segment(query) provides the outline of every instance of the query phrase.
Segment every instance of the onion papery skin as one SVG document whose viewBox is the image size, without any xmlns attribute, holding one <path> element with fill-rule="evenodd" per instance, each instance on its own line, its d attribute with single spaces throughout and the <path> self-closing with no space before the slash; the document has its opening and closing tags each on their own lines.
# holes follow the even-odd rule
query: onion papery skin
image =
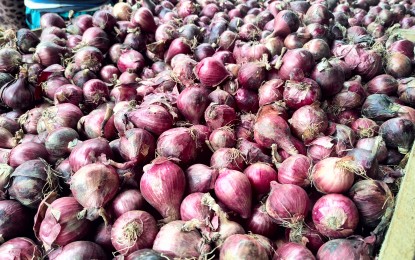
<svg viewBox="0 0 415 260">
<path fill-rule="evenodd" d="M 315 260 L 314 254 L 303 245 L 298 243 L 290 242 L 285 244 L 278 248 L 278 249 L 275 253 L 273 260 L 294 259 Z"/>
<path fill-rule="evenodd" d="M 298 222 L 303 220 L 307 214 L 308 210 L 309 210 L 310 202 L 306 192 L 300 187 L 296 185 L 290 184 L 280 184 L 273 180 L 270 185 L 271 185 L 271 191 L 266 201 L 266 210 L 269 215 L 273 218 L 276 223 L 281 224 L 286 221 L 292 224 L 296 224 Z"/>
<path fill-rule="evenodd" d="M 364 169 L 360 169 L 357 164 L 353 161 L 351 157 L 337 158 L 339 157 L 328 157 L 316 163 L 313 168 L 311 173 L 311 177 L 313 184 L 317 190 L 323 193 L 341 193 L 345 192 L 353 185 L 354 179 L 354 174 L 363 172 L 364 175 L 365 173 Z"/>
<path fill-rule="evenodd" d="M 118 252 L 124 255 L 127 255 L 137 250 L 151 247 L 156 236 L 158 232 L 157 223 L 153 216 L 148 213 L 144 211 L 137 210 L 133 210 L 125 213 L 118 217 L 114 223 L 111 232 L 111 240 L 114 247 Z"/>
<path fill-rule="evenodd" d="M 278 182 L 282 184 L 292 184 L 297 185 L 303 188 L 307 188 L 310 184 L 310 180 L 308 178 L 309 171 L 312 166 L 312 162 L 310 158 L 301 154 L 297 154 L 299 155 L 294 155 L 289 157 L 281 163 L 278 167 Z"/>
<path fill-rule="evenodd" d="M 243 218 L 247 218 L 251 215 L 252 197 L 251 185 L 249 180 L 247 176 L 241 172 L 234 170 L 224 169 L 219 172 L 219 175 L 215 183 L 215 193 L 221 203 L 222 202 L 227 207 L 238 214 Z"/>
<path fill-rule="evenodd" d="M 204 243 L 202 236 L 197 230 L 193 230 L 188 232 L 185 232 L 181 230 L 186 221 L 175 220 L 165 225 L 161 228 L 154 241 L 153 247 L 152 249 L 163 254 L 164 255 L 171 258 L 197 258 L 201 256 L 199 255 L 205 254 L 210 251 L 210 246 Z M 175 241 L 175 244 L 170 242 Z"/>
<path fill-rule="evenodd" d="M 362 180 L 355 183 L 349 191 L 349 196 L 353 201 L 358 209 L 361 217 L 362 222 L 369 227 L 374 228 L 377 226 L 388 209 L 389 210 L 393 205 L 393 196 L 388 186 L 384 182 L 375 180 Z"/>
<path fill-rule="evenodd" d="M 38 236 L 43 243 L 45 247 L 49 248 L 53 245 L 65 246 L 70 243 L 81 239 L 88 234 L 90 222 L 84 218 L 78 218 L 78 213 L 82 211 L 83 207 L 72 197 L 63 197 L 56 200 L 50 205 L 49 205 L 44 217 L 40 225 Z"/>
<path fill-rule="evenodd" d="M 141 178 L 140 183 L 140 189 L 142 194 L 146 201 L 156 209 L 164 218 L 167 223 L 174 220 L 180 219 L 180 205 L 185 191 L 186 181 L 185 175 L 180 167 L 166 158 L 159 157 L 150 164 L 146 165 L 143 169 L 144 173 Z"/>
<path fill-rule="evenodd" d="M 329 194 L 320 198 L 315 204 L 312 211 L 312 215 L 313 221 L 317 229 L 321 234 L 331 238 L 341 238 L 349 236 L 353 234 L 359 222 L 359 213 L 353 201 L 341 194 Z"/>
<path fill-rule="evenodd" d="M 119 177 L 115 169 L 111 166 L 105 165 L 101 163 L 93 163 L 82 167 L 77 171 L 75 173 L 71 178 L 70 188 L 74 197 L 83 207 L 87 209 L 87 219 L 91 220 L 95 220 L 101 208 L 105 206 L 116 194 L 118 190 L 120 182 Z"/>
<path fill-rule="evenodd" d="M 248 256 L 254 259 L 269 259 L 271 255 L 272 247 L 268 239 L 262 236 L 258 235 L 234 234 L 236 235 L 229 236 L 225 241 L 220 252 L 220 259 L 226 260 L 237 259 L 241 259 Z"/>
<path fill-rule="evenodd" d="M 197 151 L 197 144 L 194 135 L 190 129 L 183 127 L 179 127 L 170 129 L 162 133 L 159 137 L 157 141 L 157 152 L 160 156 L 168 158 L 177 158 L 181 164 L 187 165 L 195 160 L 198 154 Z"/>
</svg>

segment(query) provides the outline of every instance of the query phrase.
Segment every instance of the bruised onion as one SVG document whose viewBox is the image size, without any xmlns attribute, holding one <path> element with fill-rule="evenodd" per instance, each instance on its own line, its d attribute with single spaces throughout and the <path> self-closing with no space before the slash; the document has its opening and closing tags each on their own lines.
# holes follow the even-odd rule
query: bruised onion
<svg viewBox="0 0 415 260">
<path fill-rule="evenodd" d="M 353 201 L 358 209 L 362 220 L 364 224 L 374 229 L 379 223 L 386 212 L 392 208 L 393 204 L 393 196 L 388 186 L 383 182 L 375 180 L 361 180 L 353 185 L 349 192 L 349 196 Z"/>
<path fill-rule="evenodd" d="M 77 258 L 86 259 L 107 259 L 105 251 L 98 244 L 88 241 L 75 241 L 70 243 L 63 247 L 59 248 L 54 251 L 50 252 L 48 256 L 50 260 L 56 260 L 73 259 Z"/>
<path fill-rule="evenodd" d="M 357 237 L 357 238 L 338 239 L 334 239 L 327 242 L 321 246 L 317 253 L 317 259 L 331 259 L 335 258 L 342 259 L 351 259 L 370 258 L 369 253 L 369 247 L 362 238 Z"/>
<path fill-rule="evenodd" d="M 405 154 L 409 152 L 412 146 L 415 137 L 414 132 L 414 124 L 410 120 L 402 118 L 394 118 L 386 121 L 380 126 L 380 133 L 387 146 L 394 148 L 398 148 L 400 153 Z"/>
<path fill-rule="evenodd" d="M 134 161 L 137 163 L 144 163 L 148 162 L 155 152 L 156 146 L 154 138 L 149 132 L 143 129 L 135 128 L 127 130 L 121 137 L 120 144 L 119 148 L 121 156 L 126 160 Z"/>
<path fill-rule="evenodd" d="M 243 170 L 245 163 L 244 159 L 240 151 L 234 148 L 221 148 L 217 150 L 216 150 L 211 157 L 210 161 L 211 167 L 217 169 L 221 169 L 225 168 L 233 170 Z"/>
<path fill-rule="evenodd" d="M 314 260 L 315 258 L 311 251 L 301 244 L 292 242 L 290 242 L 285 244 L 278 248 L 279 249 L 275 252 L 275 256 L 273 259 L 279 260 L 286 259 L 299 259 L 310 260 Z"/>
<path fill-rule="evenodd" d="M 9 73 L 13 72 L 18 69 L 18 68 L 22 61 L 22 56 L 17 50 L 9 48 L 2 48 L 0 51 L 0 72 L 5 72 Z"/>
<path fill-rule="evenodd" d="M 79 136 L 77 132 L 73 129 L 68 127 L 61 127 L 56 129 L 49 133 L 45 141 L 45 147 L 49 154 L 50 154 L 54 156 L 64 156 L 70 153 L 71 149 L 68 146 L 70 142 L 74 140 L 79 138 Z"/>
<path fill-rule="evenodd" d="M 103 208 L 116 194 L 118 190 L 120 181 L 117 173 L 113 167 L 111 166 L 100 163 L 93 163 L 84 166 L 74 173 L 74 174 L 71 178 L 70 188 L 74 197 L 85 209 L 84 216 L 86 213 L 86 218 L 90 220 L 94 220 L 98 218 L 99 215 L 104 216 Z"/>
<path fill-rule="evenodd" d="M 70 103 L 64 103 L 60 104 L 46 108 L 42 113 L 42 115 L 39 119 L 37 126 L 37 131 L 39 134 L 43 132 L 50 132 L 57 128 L 61 127 L 65 127 L 76 128 L 77 121 L 84 115 L 80 109 L 80 108 Z"/>
<path fill-rule="evenodd" d="M 269 259 L 272 251 L 272 247 L 268 239 L 259 235 L 236 234 L 227 238 L 224 243 L 220 252 L 220 259 L 227 260 L 236 259 L 240 259 L 247 256 L 247 252 L 249 252 L 249 256 L 253 259 Z"/>
<path fill-rule="evenodd" d="M 207 192 L 213 189 L 218 175 L 218 170 L 212 168 L 202 164 L 195 164 L 186 169 L 185 173 L 186 179 L 187 189 L 189 193 L 203 192 Z"/>
<path fill-rule="evenodd" d="M 329 194 L 320 198 L 315 204 L 312 211 L 312 215 L 313 221 L 317 229 L 321 234 L 329 237 L 330 238 L 340 238 L 349 236 L 353 234 L 359 222 L 358 210 L 352 200 L 345 196 L 340 194 Z"/>
<path fill-rule="evenodd" d="M 209 144 L 211 148 L 215 151 L 221 148 L 231 148 L 235 146 L 236 144 L 236 138 L 235 133 L 232 128 L 227 127 L 224 127 L 213 130 L 209 137 Z"/>
<path fill-rule="evenodd" d="M 297 15 L 292 11 L 288 10 L 283 10 L 276 15 L 274 21 L 274 33 L 280 37 L 284 37 L 293 32 L 296 32 L 300 25 L 300 22 Z"/>
<path fill-rule="evenodd" d="M 17 201 L 13 200 L 0 200 L 0 213 L 3 217 L 0 223 L 0 233 L 3 239 L 7 240 L 23 235 L 27 232 L 30 222 L 29 220 L 31 216 L 27 208 Z"/>
</svg>

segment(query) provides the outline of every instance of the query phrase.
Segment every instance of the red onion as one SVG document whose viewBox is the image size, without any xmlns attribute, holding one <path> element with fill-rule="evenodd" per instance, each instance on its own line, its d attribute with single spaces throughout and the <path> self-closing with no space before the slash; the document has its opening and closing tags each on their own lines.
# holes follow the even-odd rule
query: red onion
<svg viewBox="0 0 415 260">
<path fill-rule="evenodd" d="M 136 127 L 145 129 L 157 135 L 159 135 L 173 126 L 174 120 L 172 116 L 167 109 L 159 105 L 154 104 L 142 107 L 141 107 L 126 114 L 127 120 L 132 122 Z"/>
<path fill-rule="evenodd" d="M 22 56 L 17 50 L 10 48 L 2 48 L 0 51 L 0 72 L 5 72 L 9 73 L 14 72 L 18 69 L 22 61 Z"/>
<path fill-rule="evenodd" d="M 376 155 L 376 160 L 377 158 L 378 162 L 382 162 L 386 159 L 388 152 L 388 150 L 385 143 L 381 137 L 380 136 L 376 136 L 376 137 L 367 138 L 363 138 L 359 140 L 356 144 L 356 148 L 358 148 L 366 150 Z"/>
<path fill-rule="evenodd" d="M 121 74 L 121 73 L 116 66 L 112 65 L 107 65 L 103 67 L 102 67 L 100 71 L 100 76 L 102 80 L 106 83 L 113 83 L 118 79 Z"/>
<path fill-rule="evenodd" d="M 415 136 L 414 128 L 414 124 L 410 120 L 401 118 L 394 118 L 386 121 L 381 125 L 379 131 L 383 139 L 388 147 L 397 148 L 400 153 L 405 154 L 410 152 Z"/>
<path fill-rule="evenodd" d="M 26 142 L 28 143 L 23 143 L 18 145 L 11 150 L 8 160 L 8 164 L 12 167 L 16 167 L 27 161 L 36 159 L 41 158 L 45 159 L 48 158 L 48 154 L 46 149 L 44 145 L 32 142 Z"/>
<path fill-rule="evenodd" d="M 42 115 L 39 119 L 37 126 L 37 131 L 39 134 L 46 131 L 50 132 L 60 127 L 65 127 L 76 128 L 77 121 L 84 115 L 78 107 L 69 103 L 65 103 L 52 106 L 44 109 Z"/>
<path fill-rule="evenodd" d="M 81 143 L 75 142 L 75 146 L 71 152 L 69 159 L 72 171 L 76 172 L 84 166 L 93 163 L 108 159 L 112 157 L 112 152 L 107 140 L 103 138 L 96 138 L 88 140 Z"/>
<path fill-rule="evenodd" d="M 211 214 L 210 213 L 209 208 L 205 205 L 202 204 L 202 199 L 204 195 L 203 193 L 198 192 L 196 193 L 192 193 L 185 197 L 182 202 L 180 207 L 180 211 L 181 219 L 185 221 L 189 221 L 194 219 L 198 220 L 202 222 L 207 220 L 209 219 Z"/>
<path fill-rule="evenodd" d="M 191 87 L 186 87 L 179 95 L 177 101 L 177 106 L 180 112 L 187 120 L 193 124 L 198 124 L 203 116 L 204 112 L 208 105 L 208 92 L 205 88 Z"/>
<path fill-rule="evenodd" d="M 135 128 L 126 131 L 121 137 L 119 147 L 121 156 L 126 160 L 133 161 L 140 164 L 148 162 L 154 154 L 156 147 L 155 139 L 149 132 L 143 129 Z"/>
<path fill-rule="evenodd" d="M 293 32 L 296 32 L 300 25 L 300 22 L 297 15 L 293 12 L 288 10 L 283 10 L 276 15 L 274 21 L 274 33 L 280 37 L 284 37 Z"/>
<path fill-rule="evenodd" d="M 352 239 L 348 238 L 349 239 L 334 239 L 327 242 L 320 248 L 317 254 L 317 259 L 370 259 L 369 253 L 369 249 L 363 239 L 356 238 Z"/>
<path fill-rule="evenodd" d="M 133 26 L 139 26 L 143 31 L 148 32 L 152 32 L 154 33 L 156 31 L 157 27 L 156 23 L 155 23 L 153 15 L 149 9 L 144 7 L 140 7 L 142 8 L 138 8 L 132 15 L 131 18 L 131 22 Z"/>
<path fill-rule="evenodd" d="M 93 25 L 107 31 L 111 31 L 111 29 L 113 29 L 117 21 L 115 17 L 107 10 L 99 10 L 95 12 L 92 18 L 93 18 Z"/>
<path fill-rule="evenodd" d="M 269 163 L 272 161 L 271 156 L 267 155 L 265 150 L 256 143 L 248 141 L 248 140 L 241 138 L 239 140 L 238 138 L 237 148 L 240 152 L 245 160 L 247 164 L 250 164 L 258 162 Z"/>
<path fill-rule="evenodd" d="M 290 79 L 290 75 L 292 71 L 296 68 L 300 68 L 304 73 L 308 73 L 312 70 L 315 65 L 313 55 L 307 50 L 300 48 L 299 49 L 289 50 L 287 52 L 282 58 L 282 65 L 278 69 L 278 74 L 280 78 L 286 80 Z"/>
<path fill-rule="evenodd" d="M 277 101 L 282 100 L 282 94 L 284 83 L 284 81 L 280 79 L 274 79 L 272 80 L 266 81 L 258 90 L 259 106 L 261 106 Z"/>
<path fill-rule="evenodd" d="M 70 103 L 74 105 L 79 105 L 83 100 L 83 93 L 81 88 L 75 85 L 70 84 L 66 84 L 56 89 L 53 99 L 54 99 L 54 103 L 55 105 L 65 103 Z"/>
<path fill-rule="evenodd" d="M 145 63 L 144 58 L 138 51 L 134 50 L 125 50 L 121 55 L 118 60 L 117 62 L 117 66 L 118 68 L 122 73 L 126 71 L 131 72 L 139 73 L 144 67 Z"/>
<path fill-rule="evenodd" d="M 171 61 L 176 55 L 181 54 L 189 54 L 192 52 L 191 49 L 191 44 L 188 40 L 183 37 L 181 37 L 173 40 L 170 45 L 168 50 L 164 53 L 164 60 L 166 63 L 170 63 Z M 196 67 L 196 71 L 199 71 L 198 67 Z M 194 74 L 198 75 L 198 72 Z M 202 61 L 198 63 L 201 64 Z"/>
<path fill-rule="evenodd" d="M 306 143 L 310 142 L 323 133 L 327 129 L 328 125 L 327 121 L 327 117 L 325 113 L 318 105 L 314 104 L 315 105 L 310 105 L 304 106 L 295 111 L 292 117 L 289 121 L 294 134 L 301 139 Z"/>
<path fill-rule="evenodd" d="M 4 105 L 13 109 L 17 109 L 24 110 L 33 107 L 35 100 L 35 90 L 33 86 L 28 82 L 27 77 L 27 72 L 25 69 L 21 69 L 16 80 L 10 81 L 3 85 L 0 90 L 0 99 Z"/>
<path fill-rule="evenodd" d="M 55 26 L 61 28 L 65 28 L 66 26 L 64 19 L 62 17 L 55 13 L 46 13 L 42 15 L 40 19 L 40 24 L 42 28 L 43 29 L 48 27 Z"/>
<path fill-rule="evenodd" d="M 341 89 L 345 80 L 345 73 L 342 68 L 337 65 L 332 61 L 323 60 L 317 64 L 311 74 L 312 79 L 318 83 L 321 88 L 322 92 L 326 96 L 331 96 L 338 93 Z"/>
<path fill-rule="evenodd" d="M 354 178 L 354 174 L 366 176 L 364 168 L 355 163 L 351 157 L 345 157 L 341 158 L 333 157 L 328 157 L 316 163 L 312 171 L 311 176 L 313 184 L 317 190 L 323 193 L 341 193 L 347 191 L 353 184 Z"/>
<path fill-rule="evenodd" d="M 393 102 L 393 100 L 388 96 L 384 94 L 373 94 L 368 96 L 362 106 L 362 115 L 368 118 L 376 121 L 379 120 L 386 120 L 397 116 L 401 106 Z"/>
<path fill-rule="evenodd" d="M 90 220 L 96 220 L 99 214 L 104 217 L 103 208 L 116 194 L 118 190 L 120 181 L 117 173 L 113 167 L 99 163 L 93 163 L 82 167 L 71 177 L 71 190 L 74 197 L 86 210 L 86 218 Z"/>
<path fill-rule="evenodd" d="M 360 118 L 353 122 L 352 121 L 351 127 L 360 138 L 374 137 L 378 132 L 379 128 L 375 121 L 372 120 L 367 118 Z"/>
<path fill-rule="evenodd" d="M 303 46 L 303 47 L 312 53 L 313 56 L 315 61 L 318 61 L 323 59 L 324 58 L 329 58 L 330 56 L 330 48 L 329 46 L 324 40 L 320 39 L 313 39 L 309 41 Z"/>
<path fill-rule="evenodd" d="M 210 87 L 215 86 L 220 84 L 230 76 L 224 65 L 218 60 L 212 57 L 207 57 L 202 60 L 196 65 L 195 69 L 195 73 L 198 78 L 203 85 L 208 86 Z"/>
<path fill-rule="evenodd" d="M 53 251 L 48 255 L 49 259 L 53 260 L 76 259 L 74 258 L 89 259 L 107 259 L 106 253 L 98 244 L 88 241 L 75 241 Z"/>
<path fill-rule="evenodd" d="M 234 94 L 236 91 L 236 90 L 231 93 L 228 92 L 223 90 L 218 87 L 208 95 L 208 99 L 212 102 L 221 105 L 226 105 L 232 108 L 236 108 L 236 101 L 234 97 L 230 94 Z"/>
<path fill-rule="evenodd" d="M 296 185 L 290 184 L 280 184 L 275 181 L 270 182 L 271 187 L 271 191 L 266 201 L 266 210 L 269 215 L 279 224 L 287 222 L 291 225 L 295 226 L 301 223 L 307 214 L 310 204 L 309 199 L 306 192 L 300 187 Z"/>
<path fill-rule="evenodd" d="M 114 248 L 111 242 L 111 233 L 112 225 L 105 225 L 105 223 L 103 221 L 97 228 L 94 234 L 92 241 L 97 244 L 104 248 L 108 251 L 109 250 L 113 251 L 115 249 Z"/>
<path fill-rule="evenodd" d="M 256 162 L 247 167 L 244 171 L 244 173 L 248 178 L 254 193 L 259 197 L 270 192 L 270 188 L 269 182 L 277 180 L 277 172 L 268 164 L 260 162 Z"/>
<path fill-rule="evenodd" d="M 286 82 L 285 87 L 283 93 L 283 98 L 287 107 L 294 109 L 298 109 L 306 105 L 310 105 L 317 101 L 321 99 L 321 92 L 319 87 L 317 83 L 313 80 L 306 78 L 304 78 L 299 81 L 295 81 L 291 80 Z"/>
<path fill-rule="evenodd" d="M 90 225 L 89 221 L 83 218 L 79 218 L 78 215 L 82 210 L 82 206 L 72 197 L 63 197 L 56 200 L 50 205 L 49 205 L 40 225 L 37 236 L 43 243 L 46 248 L 51 248 L 52 245 L 64 246 L 70 243 L 83 238 L 87 234 L 89 225 Z"/>
<path fill-rule="evenodd" d="M 353 201 L 341 194 L 331 194 L 321 197 L 315 204 L 312 211 L 313 221 L 317 229 L 321 234 L 329 237 L 330 238 L 340 238 L 349 236 L 354 233 L 359 221 L 359 216 L 358 211 Z"/>
<path fill-rule="evenodd" d="M 332 105 L 334 108 L 336 110 L 352 109 L 360 107 L 364 101 L 366 94 L 361 84 L 360 76 L 357 77 L 343 83 L 343 87 L 340 92 L 335 95 L 332 100 Z"/>
<path fill-rule="evenodd" d="M 114 218 L 118 218 L 123 214 L 130 211 L 139 210 L 143 208 L 145 201 L 139 190 L 130 189 L 129 190 L 125 190 L 118 193 L 112 201 L 109 206 L 111 213 L 114 214 Z"/>
<path fill-rule="evenodd" d="M 253 257 L 253 259 L 269 259 L 272 253 L 272 247 L 268 239 L 260 235 L 235 234 L 227 238 L 223 244 L 220 253 L 220 259 L 240 259 L 246 256 L 247 252 L 249 252 L 249 255 Z"/>
<path fill-rule="evenodd" d="M 218 175 L 218 170 L 214 169 L 202 164 L 194 164 L 185 170 L 186 181 L 188 193 L 207 192 L 213 189 Z"/>
<path fill-rule="evenodd" d="M 311 184 L 308 178 L 309 170 L 312 165 L 311 159 L 303 155 L 299 154 L 295 155 L 289 157 L 282 162 L 278 167 L 278 181 L 283 184 L 294 184 L 304 188 L 308 187 Z"/>
<path fill-rule="evenodd" d="M 411 61 L 408 57 L 401 53 L 397 52 L 395 52 L 387 56 L 387 58 L 385 72 L 396 78 L 400 78 L 407 77 L 411 74 L 412 70 L 412 66 Z"/>
<path fill-rule="evenodd" d="M 157 234 L 158 230 L 156 221 L 153 216 L 148 213 L 144 211 L 137 210 L 133 210 L 125 213 L 120 216 L 114 223 L 111 232 L 111 240 L 114 247 L 117 251 L 123 255 L 127 255 L 139 249 L 147 248 L 152 246 L 154 240 Z"/>
<path fill-rule="evenodd" d="M 276 236 L 278 230 L 278 226 L 273 220 L 267 213 L 264 205 L 258 205 L 253 209 L 251 217 L 247 220 L 246 227 L 247 230 L 255 234 L 257 234 L 270 238 L 272 238 Z"/>
<path fill-rule="evenodd" d="M 101 64 L 103 61 L 103 55 L 101 51 L 97 48 L 92 46 L 86 46 L 76 51 L 74 58 L 75 65 L 82 69 L 89 69 L 94 71 L 98 71 L 101 66 Z"/>
<path fill-rule="evenodd" d="M 389 209 L 390 211 L 393 206 L 393 196 L 388 186 L 383 182 L 375 180 L 361 180 L 353 185 L 349 192 L 349 195 L 357 207 L 359 211 L 362 220 L 364 224 L 370 227 L 375 228 Z"/>
<path fill-rule="evenodd" d="M 243 170 L 245 165 L 245 162 L 243 157 L 241 153 L 238 149 L 232 148 L 221 148 L 217 150 L 216 150 L 211 157 L 210 162 L 211 167 L 217 169 L 221 169 L 225 168 L 233 170 Z"/>
<path fill-rule="evenodd" d="M 48 66 L 61 63 L 61 57 L 67 52 L 67 48 L 63 47 L 51 42 L 42 42 L 36 46 L 36 50 L 33 57 L 34 61 L 44 66 Z"/>
<path fill-rule="evenodd" d="M 112 114 L 112 109 L 108 107 L 106 110 L 102 109 L 96 109 L 92 111 L 87 115 L 81 118 L 78 122 L 78 132 L 89 139 L 101 137 L 111 140 L 116 137 L 116 130 L 114 124 L 114 117 Z"/>
<path fill-rule="evenodd" d="M 311 260 L 315 260 L 315 258 L 312 252 L 303 245 L 298 243 L 290 242 L 285 244 L 278 248 L 278 249 L 275 253 L 273 260 L 281 260 L 298 259 Z"/>
<path fill-rule="evenodd" d="M 209 137 L 209 144 L 213 151 L 215 151 L 221 148 L 231 148 L 235 146 L 236 144 L 236 138 L 235 133 L 233 129 L 229 127 L 224 127 L 213 130 Z"/>
<path fill-rule="evenodd" d="M 411 105 L 415 104 L 415 91 L 414 93 L 415 87 L 415 78 L 413 77 L 408 77 L 410 78 L 406 78 L 399 80 L 398 90 L 399 100 L 401 100 L 406 103 Z"/>
<path fill-rule="evenodd" d="M 196 230 L 188 231 L 189 232 L 182 231 L 182 227 L 186 222 L 178 220 L 168 223 L 161 228 L 154 241 L 153 250 L 161 253 L 165 256 L 171 258 L 197 258 L 208 253 L 210 250 L 210 246 L 205 243 L 203 238 L 200 233 Z"/>
<path fill-rule="evenodd" d="M 238 75 L 238 81 L 241 87 L 243 88 L 254 89 L 258 89 L 261 85 L 264 80 L 265 80 L 266 74 L 265 64 L 261 62 L 249 62 L 244 64 L 243 64 L 239 70 Z"/>
<path fill-rule="evenodd" d="M 140 182 L 140 189 L 144 198 L 151 205 L 161 214 L 167 223 L 180 218 L 180 205 L 185 189 L 186 181 L 184 173 L 177 165 L 165 158 L 161 157 L 156 159 L 150 164 L 146 165 L 143 169 L 144 173 Z M 155 187 L 154 183 L 158 183 Z"/>
<path fill-rule="evenodd" d="M 5 260 L 12 259 L 39 259 L 42 257 L 42 253 L 40 249 L 31 239 L 23 237 L 16 237 L 4 243 L 0 246 L 0 253 L 4 258 Z"/>
<path fill-rule="evenodd" d="M 0 233 L 3 239 L 8 240 L 25 234 L 29 229 L 31 215 L 27 208 L 20 203 L 14 200 L 0 200 L 0 215 L 2 215 L 2 221 L 0 224 Z"/>
<path fill-rule="evenodd" d="M 168 158 L 174 158 L 178 159 L 181 163 L 186 165 L 190 163 L 196 159 L 197 153 L 197 146 L 196 141 L 194 135 L 190 129 L 183 127 L 175 127 L 177 128 L 170 129 L 162 133 L 159 137 L 157 141 L 157 151 L 158 155 Z"/>
<path fill-rule="evenodd" d="M 329 25 L 329 21 L 332 17 L 332 15 L 328 8 L 324 5 L 320 4 L 314 4 L 310 6 L 310 7 L 307 11 L 304 17 L 304 20 L 305 24 L 317 23 Z"/>
<path fill-rule="evenodd" d="M 391 76 L 386 74 L 382 74 L 375 77 L 368 82 L 366 86 L 366 89 L 369 94 L 383 94 L 390 95 L 395 94 L 398 88 L 398 83 L 395 78 Z"/>
<path fill-rule="evenodd" d="M 78 134 L 74 129 L 66 127 L 60 127 L 50 132 L 47 137 L 45 141 L 45 147 L 49 154 L 55 156 L 59 157 L 64 156 L 70 153 L 71 149 L 68 146 L 69 143 L 74 140 L 79 138 Z"/>
<path fill-rule="evenodd" d="M 281 148 L 289 154 L 297 154 L 298 152 L 294 145 L 290 139 L 290 129 L 286 121 L 281 117 L 280 117 L 278 112 L 271 111 L 267 113 L 262 113 L 257 119 L 254 126 L 254 138 L 257 143 L 261 146 L 265 148 L 269 148 L 272 144 L 277 144 L 279 148 Z"/>
<path fill-rule="evenodd" d="M 314 163 L 315 163 L 321 160 L 335 155 L 335 152 L 334 141 L 332 137 L 324 136 L 317 138 L 308 144 L 307 155 L 308 157 L 312 159 Z"/>
<path fill-rule="evenodd" d="M 205 111 L 205 115 L 204 116 L 207 124 L 211 129 L 215 129 L 226 126 L 227 125 L 233 124 L 236 119 L 236 115 L 235 110 L 227 105 L 219 105 L 215 103 L 211 103 L 207 108 Z"/>
<path fill-rule="evenodd" d="M 414 57 L 414 47 L 415 47 L 413 42 L 409 40 L 403 39 L 405 40 L 399 40 L 391 44 L 391 46 L 389 46 L 388 50 L 393 53 L 394 52 L 398 52 L 405 55 L 406 56 L 410 59 L 413 59 Z"/>
<path fill-rule="evenodd" d="M 251 185 L 249 181 L 248 177 L 241 172 L 235 170 L 225 169 L 221 170 L 217 180 L 215 184 L 215 193 L 221 203 L 222 203 L 231 210 L 237 213 L 243 218 L 248 218 L 251 214 L 252 195 L 251 189 Z"/>
</svg>

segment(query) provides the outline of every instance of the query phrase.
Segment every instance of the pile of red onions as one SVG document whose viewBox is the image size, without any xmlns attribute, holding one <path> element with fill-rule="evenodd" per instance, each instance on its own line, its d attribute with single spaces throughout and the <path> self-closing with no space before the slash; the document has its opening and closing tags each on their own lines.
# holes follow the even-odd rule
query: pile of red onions
<svg viewBox="0 0 415 260">
<path fill-rule="evenodd" d="M 67 21 L 58 14 L 48 13 L 41 16 L 41 34 L 25 29 L 0 31 L 0 216 L 1 254 L 12 258 L 87 259 L 160 259 L 164 257 L 194 259 L 347 259 L 368 258 L 377 255 L 392 214 L 400 180 L 415 139 L 415 112 L 414 43 L 393 29 L 415 30 L 415 2 L 410 0 L 300 1 L 211 0 L 207 1 L 173 0 L 122 1 L 102 8 L 91 14 L 83 14 Z"/>
</svg>

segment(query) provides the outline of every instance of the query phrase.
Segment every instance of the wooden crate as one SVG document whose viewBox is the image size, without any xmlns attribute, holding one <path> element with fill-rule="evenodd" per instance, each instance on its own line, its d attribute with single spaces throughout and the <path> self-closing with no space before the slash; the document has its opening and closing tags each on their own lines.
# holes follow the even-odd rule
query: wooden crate
<svg viewBox="0 0 415 260">
<path fill-rule="evenodd" d="M 411 260 L 415 259 L 415 144 L 409 156 L 408 162 L 405 168 L 405 175 L 401 183 L 399 191 L 396 198 L 393 216 L 386 235 L 382 245 L 379 257 L 380 260 Z"/>
</svg>

